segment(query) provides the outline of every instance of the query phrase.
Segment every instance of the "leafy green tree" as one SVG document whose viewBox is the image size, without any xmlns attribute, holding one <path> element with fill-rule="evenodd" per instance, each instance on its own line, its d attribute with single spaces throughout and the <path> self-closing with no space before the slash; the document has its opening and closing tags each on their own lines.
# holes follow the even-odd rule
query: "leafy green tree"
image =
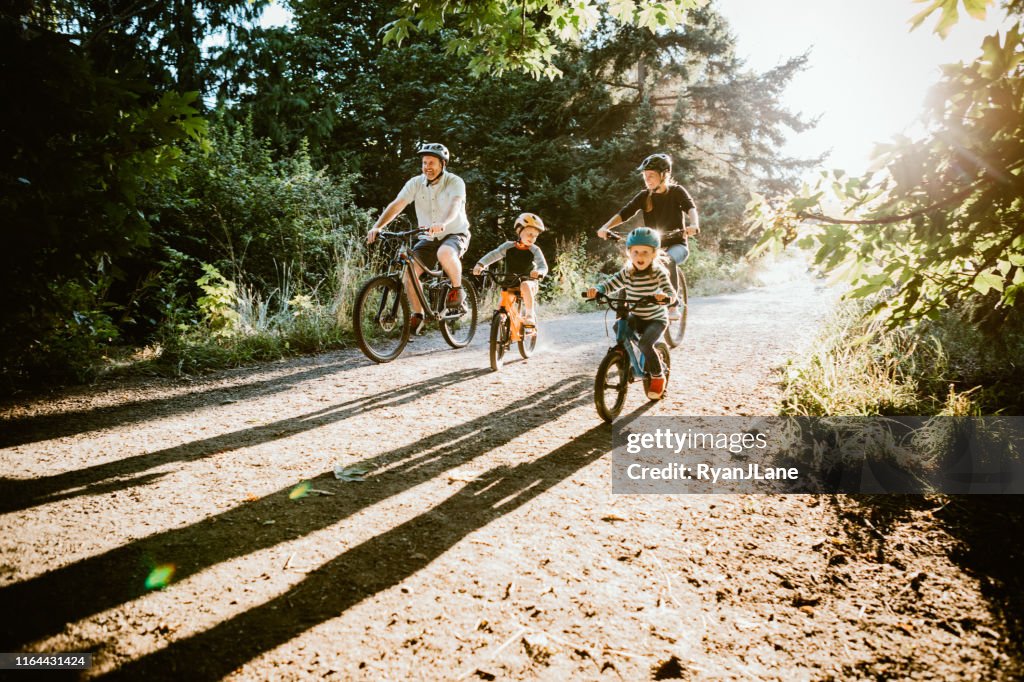
<svg viewBox="0 0 1024 682">
<path fill-rule="evenodd" d="M 602 3 L 587 0 L 582 2 L 564 2 L 559 0 L 406 0 L 399 4 L 394 21 L 388 23 L 384 41 L 401 44 L 411 33 L 442 33 L 445 54 L 468 57 L 468 69 L 475 75 L 500 75 L 511 70 L 552 78 L 564 73 L 556 59 L 561 45 L 577 41 L 609 16 L 621 24 L 640 27 L 650 31 L 675 28 L 686 21 L 687 12 L 705 4 L 705 0 L 612 0 Z"/>
<path fill-rule="evenodd" d="M 121 275 L 120 259 L 149 243 L 150 228 L 138 205 L 154 181 L 170 172 L 179 155 L 178 145 L 201 136 L 205 126 L 196 109 L 195 94 L 160 93 L 144 80 L 111 75 L 99 70 L 86 47 L 47 27 L 4 15 L 0 20 L 0 66 L 7 75 L 10 96 L 0 101 L 0 220 L 7 238 L 0 266 L 0 351 L 3 377 L 10 380 L 30 371 L 60 370 L 118 333 L 106 295 L 113 280 Z"/>
<path fill-rule="evenodd" d="M 788 199 L 758 202 L 754 207 L 754 227 L 765 231 L 760 248 L 778 247 L 796 239 L 817 247 L 817 264 L 843 276 L 854 286 L 848 296 L 860 298 L 887 291 L 871 313 L 887 315 L 890 323 L 898 325 L 924 318 L 936 318 L 951 305 L 967 306 L 981 326 L 994 332 L 1013 319 L 1019 320 L 1024 284 L 1024 144 L 1024 31 L 1019 21 L 1004 34 L 986 37 L 974 62 L 944 66 L 942 79 L 929 96 L 926 120 L 929 132 L 918 140 L 902 138 L 878 148 L 878 172 L 851 178 L 841 171 L 823 173 L 819 183 Z M 928 9 L 942 11 L 937 30 L 946 31 L 956 16 L 957 2 L 935 3 Z M 985 3 L 965 1 L 968 11 L 976 12 Z M 1015 1 L 1008 9 L 1019 17 L 1023 4 Z"/>
<path fill-rule="evenodd" d="M 639 187 L 633 170 L 641 157 L 660 148 L 677 158 L 677 177 L 693 188 L 703 211 L 724 241 L 742 242 L 740 218 L 749 186 L 783 188 L 804 165 L 776 154 L 784 128 L 803 129 L 806 124 L 779 106 L 780 91 L 805 62 L 801 56 L 766 74 L 751 74 L 735 56 L 727 25 L 711 8 L 691 11 L 686 31 L 652 31 L 622 24 L 609 12 L 600 12 L 585 40 L 559 44 L 560 53 L 553 58 L 562 76 L 551 81 L 512 68 L 500 76 L 466 79 L 459 59 L 445 51 L 450 29 L 411 37 L 398 49 L 384 49 L 382 35 L 398 3 L 348 3 L 343 7 L 317 1 L 295 2 L 295 30 L 266 32 L 238 48 L 239 60 L 255 65 L 233 99 L 233 117 L 253 116 L 255 131 L 288 150 L 307 137 L 313 162 L 327 164 L 336 172 L 359 171 L 358 203 L 379 210 L 418 167 L 414 146 L 423 140 L 443 140 L 454 152 L 452 169 L 467 180 L 470 217 L 475 227 L 473 249 L 486 248 L 505 235 L 510 221 L 519 210 L 537 210 L 564 235 L 588 234 Z"/>
<path fill-rule="evenodd" d="M 154 235 L 159 246 L 187 256 L 193 264 L 193 272 L 198 278 L 200 263 L 213 265 L 236 283 L 254 287 L 261 292 L 291 289 L 293 293 L 309 292 L 320 286 L 332 270 L 336 240 L 356 238 L 352 226 L 365 224 L 367 217 L 352 206 L 352 177 L 339 177 L 314 169 L 304 145 L 296 153 L 275 157 L 267 140 L 255 136 L 250 121 L 235 124 L 215 119 L 205 143 L 190 146 L 174 178 L 165 180 L 155 190 L 147 208 L 157 220 Z M 155 254 L 150 254 L 149 261 L 159 260 Z"/>
</svg>

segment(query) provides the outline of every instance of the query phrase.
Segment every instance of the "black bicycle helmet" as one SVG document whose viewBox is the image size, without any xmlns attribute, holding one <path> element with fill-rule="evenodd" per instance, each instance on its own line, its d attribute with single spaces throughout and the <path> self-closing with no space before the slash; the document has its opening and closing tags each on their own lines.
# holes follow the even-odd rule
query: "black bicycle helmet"
<svg viewBox="0 0 1024 682">
<path fill-rule="evenodd" d="M 639 172 L 650 170 L 663 173 L 672 171 L 672 160 L 669 155 L 662 153 L 655 153 L 645 158 L 637 169 Z"/>
</svg>

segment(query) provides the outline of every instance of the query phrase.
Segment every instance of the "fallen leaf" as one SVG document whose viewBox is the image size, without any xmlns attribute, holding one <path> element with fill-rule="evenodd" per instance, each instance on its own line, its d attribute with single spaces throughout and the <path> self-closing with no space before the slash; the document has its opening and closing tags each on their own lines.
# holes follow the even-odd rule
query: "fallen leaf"
<svg viewBox="0 0 1024 682">
<path fill-rule="evenodd" d="M 369 467 L 364 465 L 356 465 L 345 467 L 339 464 L 334 467 L 333 472 L 336 479 L 348 482 L 364 482 L 366 474 L 373 470 Z"/>
</svg>

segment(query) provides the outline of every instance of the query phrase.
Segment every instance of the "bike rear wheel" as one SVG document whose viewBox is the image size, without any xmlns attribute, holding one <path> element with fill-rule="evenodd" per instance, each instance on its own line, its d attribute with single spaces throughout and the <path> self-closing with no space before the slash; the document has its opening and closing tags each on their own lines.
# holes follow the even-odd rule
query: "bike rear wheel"
<svg viewBox="0 0 1024 682">
<path fill-rule="evenodd" d="M 665 337 L 666 341 L 670 347 L 674 348 L 681 344 L 685 335 L 687 322 L 688 308 L 688 295 L 686 281 L 682 269 L 677 266 L 679 285 L 677 293 L 679 299 L 678 308 L 680 315 L 680 319 L 676 321 L 670 320 L 665 333 Z"/>
<path fill-rule="evenodd" d="M 507 314 L 503 311 L 496 311 L 492 318 L 490 334 L 490 364 L 493 371 L 498 371 L 502 368 L 504 354 L 508 343 L 509 335 L 509 319 Z"/>
<path fill-rule="evenodd" d="M 671 373 L 669 348 L 667 344 L 663 342 L 657 342 L 654 347 L 660 358 L 665 382 L 664 388 L 660 399 L 663 399 L 667 392 Z M 646 396 L 650 386 L 650 375 L 645 373 L 643 380 L 644 393 Z"/>
<path fill-rule="evenodd" d="M 454 348 L 462 348 L 469 344 L 475 334 L 478 318 L 478 303 L 475 289 L 471 282 L 464 279 L 462 285 L 465 295 L 465 303 L 468 311 L 457 317 L 442 319 L 440 327 L 442 335 L 447 343 Z"/>
<path fill-rule="evenodd" d="M 533 327 L 521 327 L 521 337 L 518 343 L 519 353 L 523 359 L 528 359 L 533 353 L 536 347 L 538 335 L 538 330 L 536 326 Z M 517 303 L 520 314 L 522 316 L 523 307 L 522 298 Z"/>
<path fill-rule="evenodd" d="M 595 405 L 598 415 L 606 422 L 611 422 L 620 414 L 625 402 L 628 386 L 630 368 L 625 353 L 619 349 L 611 349 L 604 357 L 599 365 L 595 379 Z"/>
<path fill-rule="evenodd" d="M 392 361 L 402 353 L 408 341 L 410 331 L 409 327 L 410 309 L 400 281 L 393 276 L 381 275 L 371 279 L 364 284 L 356 295 L 353 316 L 353 324 L 357 342 L 360 348 L 367 357 L 376 362 L 381 363 Z"/>
</svg>

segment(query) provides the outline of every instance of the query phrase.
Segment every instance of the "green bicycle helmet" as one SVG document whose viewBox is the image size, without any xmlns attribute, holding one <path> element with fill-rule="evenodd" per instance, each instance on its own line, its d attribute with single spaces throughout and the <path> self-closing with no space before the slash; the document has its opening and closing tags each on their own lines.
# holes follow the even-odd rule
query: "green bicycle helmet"
<svg viewBox="0 0 1024 682">
<path fill-rule="evenodd" d="M 646 227 L 639 227 L 632 230 L 627 237 L 626 242 L 627 249 L 633 246 L 643 245 L 658 249 L 661 245 L 660 233 L 653 229 Z"/>
<path fill-rule="evenodd" d="M 672 171 L 672 160 L 669 155 L 662 153 L 655 153 L 645 158 L 637 169 L 639 172 L 650 170 L 663 173 Z"/>
</svg>

